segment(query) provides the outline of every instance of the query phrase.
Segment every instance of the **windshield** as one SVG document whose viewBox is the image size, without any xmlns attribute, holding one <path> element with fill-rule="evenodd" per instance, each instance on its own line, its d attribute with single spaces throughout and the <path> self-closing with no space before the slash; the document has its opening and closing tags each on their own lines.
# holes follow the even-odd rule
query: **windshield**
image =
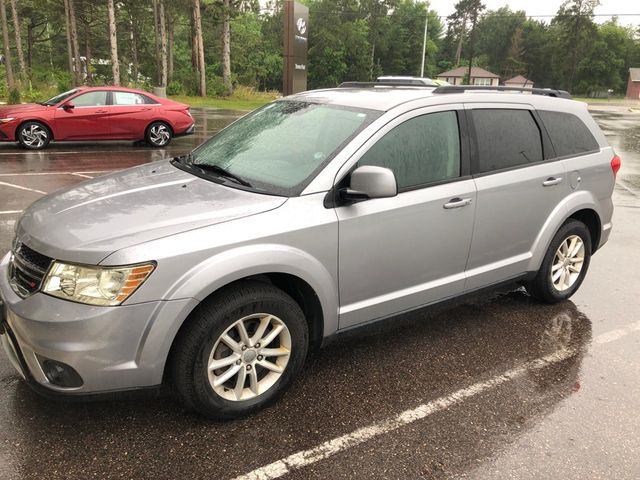
<svg viewBox="0 0 640 480">
<path fill-rule="evenodd" d="M 244 117 L 222 131 L 195 150 L 190 157 L 190 165 L 195 166 L 219 167 L 217 171 L 225 171 L 259 190 L 274 194 L 290 196 L 298 195 L 328 161 L 357 133 L 379 116 L 380 112 L 338 106 L 296 101 L 279 101 L 270 104 Z M 210 172 L 215 170 L 206 168 Z"/>
<path fill-rule="evenodd" d="M 60 94 L 59 94 L 44 102 L 42 102 L 43 105 L 47 105 L 52 106 L 57 104 L 74 94 L 78 92 L 78 89 L 73 89 Z"/>
</svg>

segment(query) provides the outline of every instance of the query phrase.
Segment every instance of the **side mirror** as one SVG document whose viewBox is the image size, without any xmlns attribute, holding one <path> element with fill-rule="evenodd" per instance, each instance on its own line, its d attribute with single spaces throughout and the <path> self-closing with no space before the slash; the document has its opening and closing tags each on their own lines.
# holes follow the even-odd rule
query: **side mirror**
<svg viewBox="0 0 640 480">
<path fill-rule="evenodd" d="M 61 106 L 65 110 L 71 110 L 75 108 L 75 105 L 71 102 L 67 102 Z"/>
<path fill-rule="evenodd" d="M 351 174 L 350 183 L 350 188 L 341 190 L 341 194 L 344 199 L 368 199 L 393 197 L 397 195 L 397 184 L 394 173 L 390 169 L 377 166 L 362 166 L 355 169 Z"/>
</svg>

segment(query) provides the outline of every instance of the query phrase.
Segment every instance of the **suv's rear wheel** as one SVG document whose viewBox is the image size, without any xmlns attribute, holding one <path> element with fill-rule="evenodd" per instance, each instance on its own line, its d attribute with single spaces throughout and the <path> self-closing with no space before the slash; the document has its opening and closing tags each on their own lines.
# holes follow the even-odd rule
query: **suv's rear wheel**
<svg viewBox="0 0 640 480">
<path fill-rule="evenodd" d="M 171 365 L 172 378 L 179 394 L 186 405 L 208 417 L 224 419 L 240 417 L 262 408 L 282 394 L 302 367 L 307 352 L 308 342 L 307 324 L 303 313 L 297 303 L 285 293 L 271 285 L 259 282 L 244 282 L 217 293 L 198 307 L 177 339 Z"/>
<path fill-rule="evenodd" d="M 542 265 L 535 278 L 530 284 L 528 289 L 533 296 L 547 303 L 555 303 L 571 297 L 580 286 L 588 270 L 592 250 L 590 233 L 588 229 L 582 222 L 571 219 L 564 224 L 555 235 L 544 258 Z"/>
</svg>

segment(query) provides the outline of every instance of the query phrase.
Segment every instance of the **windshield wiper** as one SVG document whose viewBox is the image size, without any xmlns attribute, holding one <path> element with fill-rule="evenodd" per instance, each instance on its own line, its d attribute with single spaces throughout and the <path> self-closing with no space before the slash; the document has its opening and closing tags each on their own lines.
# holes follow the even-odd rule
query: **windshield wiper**
<svg viewBox="0 0 640 480">
<path fill-rule="evenodd" d="M 224 168 L 218 165 L 214 165 L 202 163 L 201 164 L 191 163 L 191 166 L 201 169 L 203 171 L 213 172 L 218 174 L 221 176 L 234 180 L 235 182 L 247 187 L 253 187 L 249 182 L 238 176 L 230 172 Z"/>
<path fill-rule="evenodd" d="M 174 157 L 173 160 L 174 161 L 179 163 L 183 165 L 186 165 L 189 160 L 191 159 L 192 155 L 193 154 L 189 153 L 184 155 Z"/>
</svg>

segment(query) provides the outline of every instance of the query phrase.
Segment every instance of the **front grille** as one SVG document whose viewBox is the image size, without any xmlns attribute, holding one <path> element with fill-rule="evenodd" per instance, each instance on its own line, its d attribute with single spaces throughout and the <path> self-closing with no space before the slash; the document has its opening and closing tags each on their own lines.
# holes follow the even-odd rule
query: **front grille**
<svg viewBox="0 0 640 480">
<path fill-rule="evenodd" d="M 19 241 L 15 241 L 11 261 L 9 267 L 9 276 L 11 285 L 18 295 L 23 298 L 36 292 L 41 286 L 42 281 L 52 261 L 52 259 L 35 251 Z"/>
</svg>

